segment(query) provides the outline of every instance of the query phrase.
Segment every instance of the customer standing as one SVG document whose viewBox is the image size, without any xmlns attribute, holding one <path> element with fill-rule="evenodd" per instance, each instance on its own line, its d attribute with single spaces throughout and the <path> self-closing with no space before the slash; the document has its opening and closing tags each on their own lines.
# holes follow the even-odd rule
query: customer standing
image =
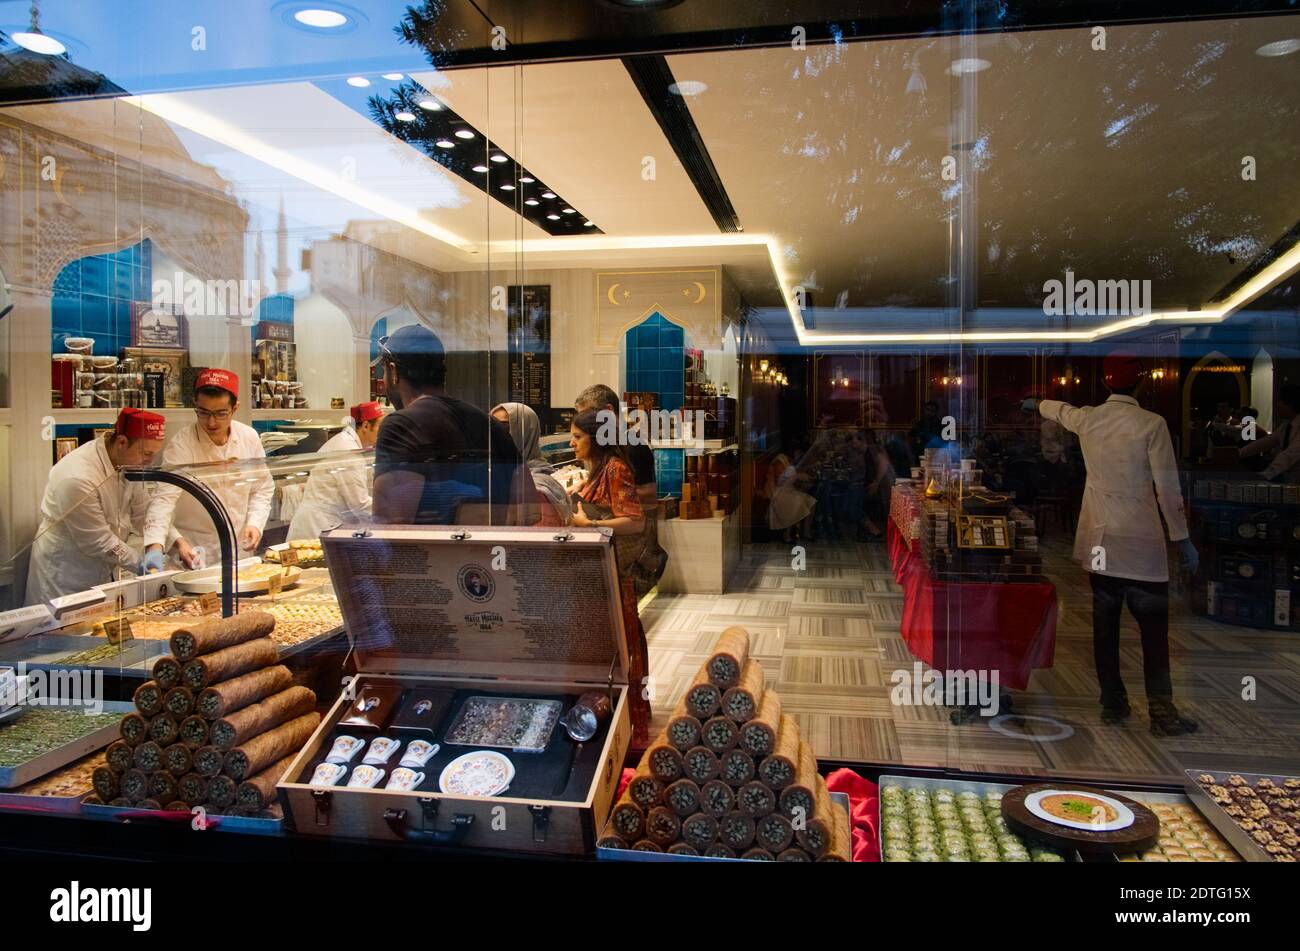
<svg viewBox="0 0 1300 951">
<path fill-rule="evenodd" d="M 1120 624 L 1125 603 L 1139 624 L 1151 733 L 1162 737 L 1196 732 L 1197 722 L 1180 714 L 1173 702 L 1168 639 L 1168 556 L 1160 516 L 1164 516 L 1171 540 L 1178 543 L 1188 572 L 1194 574 L 1200 561 L 1187 529 L 1175 456 L 1165 419 L 1140 407 L 1135 396 L 1144 373 L 1136 354 L 1117 351 L 1105 358 L 1102 375 L 1112 395 L 1101 406 L 1077 408 L 1060 401 L 1044 400 L 1037 406 L 1043 417 L 1056 420 L 1078 436 L 1088 474 L 1075 539 L 1074 556 L 1089 571 L 1093 595 L 1094 658 L 1101 689 L 1102 723 L 1117 724 L 1129 717 L 1130 709 L 1120 670 Z"/>
<path fill-rule="evenodd" d="M 615 443 L 604 444 L 597 438 L 603 426 L 599 411 L 586 409 L 575 417 L 571 427 L 572 444 L 576 458 L 587 469 L 588 479 L 576 495 L 572 525 L 579 527 L 609 528 L 614 535 L 620 582 L 621 604 L 629 652 L 633 745 L 641 749 L 648 743 L 651 708 L 644 689 L 648 686 L 648 651 L 645 633 L 639 619 L 633 573 L 644 535 L 645 515 L 638 494 L 634 475 L 623 448 Z"/>
<path fill-rule="evenodd" d="M 1271 457 L 1267 465 L 1261 472 L 1264 478 L 1274 481 L 1293 483 L 1300 482 L 1300 384 L 1285 384 L 1279 390 L 1276 417 L 1284 421 L 1272 435 L 1259 436 L 1239 450 L 1239 457 L 1244 460 L 1257 456 Z"/>
<path fill-rule="evenodd" d="M 162 465 L 172 467 L 209 463 L 233 464 L 246 460 L 264 461 L 266 455 L 258 435 L 251 427 L 232 419 L 238 405 L 239 379 L 235 372 L 211 367 L 199 373 L 195 383 L 196 424 L 181 429 L 162 451 Z M 170 551 L 185 568 L 196 566 L 196 549 L 202 547 L 207 564 L 215 564 L 221 552 L 214 522 L 197 500 L 173 486 L 163 484 L 155 489 L 144 527 L 145 567 L 162 569 L 165 554 Z M 198 475 L 223 503 L 235 533 L 236 559 L 255 552 L 271 509 L 275 482 L 264 466 L 243 466 L 224 474 L 214 471 Z"/>
<path fill-rule="evenodd" d="M 543 458 L 540 448 L 540 422 L 536 413 L 524 403 L 510 402 L 493 407 L 492 417 L 506 426 L 530 473 L 539 498 L 529 508 L 523 519 L 524 525 L 562 526 L 568 523 L 572 515 L 572 508 L 565 489 L 554 476 L 554 468 Z"/>
<path fill-rule="evenodd" d="M 290 521 L 287 538 L 291 540 L 316 539 L 323 533 L 343 524 L 368 520 L 370 516 L 371 498 L 370 476 L 372 459 L 360 453 L 374 448 L 383 415 L 380 405 L 373 401 L 354 405 L 350 410 L 350 421 L 341 431 L 323 444 L 318 451 L 322 455 L 348 453 L 343 459 L 324 459 L 315 465 L 308 478 L 301 503 Z"/>
<path fill-rule="evenodd" d="M 446 358 L 440 338 L 424 326 L 408 325 L 379 340 L 380 357 L 374 362 L 383 366 L 386 391 L 396 410 L 386 417 L 377 437 L 373 509 L 376 522 L 399 524 L 502 525 L 518 523 L 511 506 L 511 492 L 521 459 L 506 429 L 480 409 L 445 392 Z"/>
</svg>

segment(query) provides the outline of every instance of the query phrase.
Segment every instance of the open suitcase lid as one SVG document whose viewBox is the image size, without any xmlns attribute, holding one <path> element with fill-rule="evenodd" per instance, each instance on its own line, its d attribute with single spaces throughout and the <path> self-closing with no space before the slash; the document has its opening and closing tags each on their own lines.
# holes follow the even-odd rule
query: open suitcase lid
<svg viewBox="0 0 1300 951">
<path fill-rule="evenodd" d="M 605 529 L 505 528 L 465 526 L 356 526 L 340 526 L 321 535 L 325 558 L 359 670 L 370 673 L 454 674 L 467 677 L 603 684 L 627 682 L 628 656 L 612 537 Z"/>
</svg>

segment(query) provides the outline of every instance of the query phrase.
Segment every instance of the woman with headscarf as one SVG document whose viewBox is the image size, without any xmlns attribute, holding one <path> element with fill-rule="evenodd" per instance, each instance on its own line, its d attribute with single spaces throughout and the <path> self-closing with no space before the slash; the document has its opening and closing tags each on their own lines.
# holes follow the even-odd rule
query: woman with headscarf
<svg viewBox="0 0 1300 951">
<path fill-rule="evenodd" d="M 554 476 L 554 469 L 544 459 L 540 450 L 540 422 L 535 412 L 523 403 L 509 402 L 495 406 L 490 414 L 497 420 L 505 424 L 532 477 L 539 499 L 528 506 L 525 515 L 525 525 L 560 526 L 570 523 L 572 507 L 564 488 Z"/>
</svg>

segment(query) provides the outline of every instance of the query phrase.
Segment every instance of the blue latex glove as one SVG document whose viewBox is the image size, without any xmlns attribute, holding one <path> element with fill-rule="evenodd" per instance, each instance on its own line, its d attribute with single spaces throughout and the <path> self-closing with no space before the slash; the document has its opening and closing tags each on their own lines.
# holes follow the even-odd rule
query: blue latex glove
<svg viewBox="0 0 1300 951">
<path fill-rule="evenodd" d="M 1189 575 L 1195 575 L 1199 567 L 1199 554 L 1190 537 L 1179 541 L 1179 548 L 1183 561 L 1185 567 Z"/>
<path fill-rule="evenodd" d="M 1038 412 L 1039 399 L 1035 397 L 1030 397 L 1023 400 L 1021 404 L 1021 412 L 1027 414 L 1033 414 Z"/>
<path fill-rule="evenodd" d="M 151 570 L 161 572 L 165 570 L 165 563 L 163 551 L 155 549 L 146 552 L 140 564 L 139 575 L 145 575 Z"/>
</svg>

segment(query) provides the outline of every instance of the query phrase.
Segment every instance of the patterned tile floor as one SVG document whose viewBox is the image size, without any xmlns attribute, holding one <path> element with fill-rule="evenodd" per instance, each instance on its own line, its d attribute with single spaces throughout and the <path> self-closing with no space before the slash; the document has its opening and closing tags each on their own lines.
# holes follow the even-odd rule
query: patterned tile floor
<svg viewBox="0 0 1300 951">
<path fill-rule="evenodd" d="M 1124 616 L 1122 662 L 1134 715 L 1123 728 L 1100 724 L 1091 640 L 1091 595 L 1085 574 L 1068 558 L 1068 539 L 1058 536 L 1044 544 L 1045 570 L 1058 589 L 1059 617 L 1054 667 L 1034 672 L 1027 691 L 1013 694 L 1015 713 L 1049 718 L 1073 730 L 1067 738 L 1052 740 L 1062 730 L 1055 724 L 1028 720 L 1024 738 L 996 733 L 984 718 L 959 726 L 950 724 L 946 708 L 892 704 L 890 674 L 915 662 L 900 635 L 902 591 L 893 581 L 883 544 L 809 544 L 805 571 L 791 569 L 789 548 L 776 545 L 748 546 L 724 596 L 657 595 L 642 610 L 656 692 L 655 728 L 662 726 L 722 629 L 742 625 L 751 633 L 753 652 L 821 759 L 1031 775 L 1055 774 L 1102 780 L 1180 782 L 1184 767 L 1300 773 L 1300 636 L 1230 626 L 1193 616 L 1186 607 L 1186 591 L 1171 586 L 1171 647 L 1175 693 L 1181 709 L 1201 722 L 1198 734 L 1159 739 L 1148 732 L 1137 628 L 1128 613 Z M 1243 700 L 1243 678 L 1255 677 L 1256 698 Z"/>
</svg>

